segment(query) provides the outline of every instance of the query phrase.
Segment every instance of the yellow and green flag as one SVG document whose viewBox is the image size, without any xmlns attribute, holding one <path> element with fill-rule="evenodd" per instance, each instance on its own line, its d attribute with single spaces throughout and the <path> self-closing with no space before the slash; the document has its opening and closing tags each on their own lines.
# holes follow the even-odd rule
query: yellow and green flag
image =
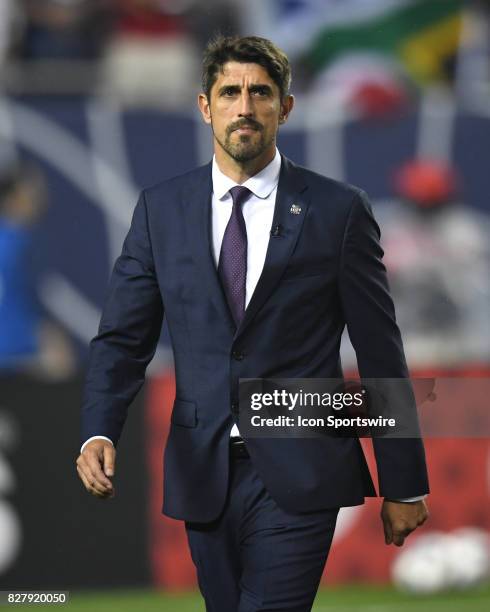
<svg viewBox="0 0 490 612">
<path fill-rule="evenodd" d="M 308 46 L 303 49 L 303 55 L 315 72 L 319 72 L 345 54 L 354 53 L 375 53 L 398 59 L 405 67 L 408 73 L 421 84 L 446 79 L 450 76 L 454 59 L 458 49 L 462 26 L 463 0 L 399 0 L 395 3 L 390 0 L 374 0 L 374 2 L 345 0 L 341 13 L 337 8 L 337 20 L 330 1 L 324 0 L 324 24 L 319 23 L 318 18 Z M 365 11 L 369 4 L 378 10 Z"/>
</svg>

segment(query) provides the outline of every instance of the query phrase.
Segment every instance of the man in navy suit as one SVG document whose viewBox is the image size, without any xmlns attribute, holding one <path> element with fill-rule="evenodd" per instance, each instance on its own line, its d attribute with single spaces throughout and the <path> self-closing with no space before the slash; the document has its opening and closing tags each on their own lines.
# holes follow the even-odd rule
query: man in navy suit
<svg viewBox="0 0 490 612">
<path fill-rule="evenodd" d="M 88 491 L 101 499 L 113 496 L 115 449 L 131 402 L 144 380 L 146 366 L 155 352 L 164 314 L 167 318 L 175 361 L 176 395 L 165 453 L 164 514 L 185 521 L 191 552 L 208 612 L 310 611 L 329 550 L 339 507 L 357 505 L 376 493 L 357 437 L 277 438 L 241 437 L 238 425 L 238 384 L 240 378 L 333 378 L 342 376 L 339 354 L 341 334 L 347 324 L 362 378 L 408 378 L 408 373 L 383 263 L 378 229 L 364 192 L 297 166 L 276 150 L 278 126 L 287 120 L 295 101 L 289 93 L 290 69 L 287 57 L 270 41 L 256 37 L 218 37 L 207 46 L 203 64 L 203 90 L 198 100 L 203 119 L 214 131 L 214 157 L 211 163 L 142 191 L 121 254 L 115 264 L 98 334 L 92 341 L 82 412 L 82 449 L 77 461 L 78 473 Z M 384 498 L 381 514 L 387 544 L 403 545 L 404 538 L 428 517 L 424 497 L 429 490 L 421 438 L 373 439 L 381 494 Z"/>
</svg>

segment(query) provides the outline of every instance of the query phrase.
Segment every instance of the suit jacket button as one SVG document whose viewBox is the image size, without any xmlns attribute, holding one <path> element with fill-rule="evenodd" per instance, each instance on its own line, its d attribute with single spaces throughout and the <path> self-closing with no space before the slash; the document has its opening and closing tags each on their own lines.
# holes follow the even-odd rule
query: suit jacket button
<svg viewBox="0 0 490 612">
<path fill-rule="evenodd" d="M 238 413 L 239 409 L 239 404 L 237 402 L 233 402 L 231 405 L 231 411 L 234 413 Z"/>
<path fill-rule="evenodd" d="M 240 361 L 244 359 L 244 353 L 243 353 L 239 351 L 233 351 L 232 354 L 233 359 Z"/>
</svg>

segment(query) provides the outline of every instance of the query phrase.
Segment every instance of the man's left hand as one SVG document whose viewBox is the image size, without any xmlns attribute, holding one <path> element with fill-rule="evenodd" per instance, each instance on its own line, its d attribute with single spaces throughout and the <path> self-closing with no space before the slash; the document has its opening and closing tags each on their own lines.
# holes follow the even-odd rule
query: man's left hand
<svg viewBox="0 0 490 612">
<path fill-rule="evenodd" d="M 382 506 L 381 513 L 381 518 L 383 523 L 385 539 L 385 543 L 388 545 L 392 543 L 398 546 L 402 546 L 406 537 L 419 526 L 425 522 L 429 515 L 427 507 L 424 500 L 413 502 L 398 502 L 385 499 Z"/>
</svg>

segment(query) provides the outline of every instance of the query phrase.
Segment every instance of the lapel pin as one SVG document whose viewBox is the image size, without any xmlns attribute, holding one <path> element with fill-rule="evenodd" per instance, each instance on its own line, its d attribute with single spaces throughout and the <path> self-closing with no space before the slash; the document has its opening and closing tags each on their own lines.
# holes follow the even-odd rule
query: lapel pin
<svg viewBox="0 0 490 612">
<path fill-rule="evenodd" d="M 296 215 L 300 214 L 302 209 L 301 208 L 300 206 L 296 204 L 292 204 L 290 210 L 291 213 Z"/>
</svg>

